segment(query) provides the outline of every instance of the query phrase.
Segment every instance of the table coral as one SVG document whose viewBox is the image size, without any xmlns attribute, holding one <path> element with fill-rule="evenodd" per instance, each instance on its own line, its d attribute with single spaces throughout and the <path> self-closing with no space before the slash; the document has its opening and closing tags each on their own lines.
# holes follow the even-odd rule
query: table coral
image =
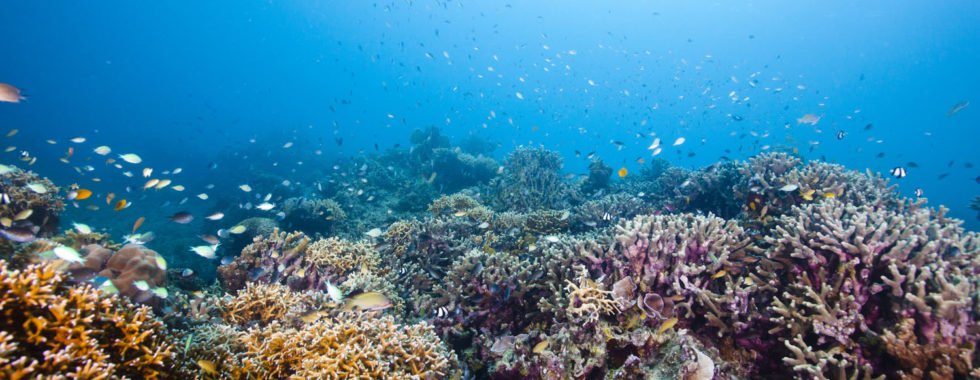
<svg viewBox="0 0 980 380">
<path fill-rule="evenodd" d="M 65 278 L 52 265 L 33 265 L 21 270 L 9 270 L 5 262 L 0 261 L 0 337 L 0 375 L 5 378 L 48 377 L 102 378 L 133 378 L 150 379 L 166 377 L 173 365 L 173 345 L 166 339 L 162 323 L 154 318 L 148 307 L 136 307 L 117 297 L 104 294 L 89 286 L 69 287 Z"/>
</svg>

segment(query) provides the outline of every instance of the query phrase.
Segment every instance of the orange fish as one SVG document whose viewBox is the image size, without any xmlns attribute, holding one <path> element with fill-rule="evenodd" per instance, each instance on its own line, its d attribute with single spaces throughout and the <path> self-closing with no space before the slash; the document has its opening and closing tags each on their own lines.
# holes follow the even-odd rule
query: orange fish
<svg viewBox="0 0 980 380">
<path fill-rule="evenodd" d="M 135 231 L 142 225 L 145 220 L 145 217 L 140 216 L 135 222 L 133 226 L 132 233 L 135 234 Z"/>
<path fill-rule="evenodd" d="M 121 199 L 115 203 L 114 210 L 115 211 L 119 211 L 126 207 L 127 203 L 128 202 L 124 199 Z"/>
<path fill-rule="evenodd" d="M 624 167 L 618 171 L 619 178 L 620 177 L 626 177 L 628 173 L 627 169 Z"/>
<path fill-rule="evenodd" d="M 115 197 L 115 194 L 113 193 L 109 193 L 106 198 L 106 204 L 109 205 L 110 205 L 112 201 Z"/>
<path fill-rule="evenodd" d="M 66 158 L 68 158 L 72 156 L 74 152 L 73 147 L 69 147 L 67 152 L 66 154 Z"/>
<path fill-rule="evenodd" d="M 93 193 L 89 190 L 85 189 L 79 189 L 76 191 L 76 195 L 74 199 L 79 200 L 83 200 L 89 198 L 92 194 Z"/>
<path fill-rule="evenodd" d="M 107 165 L 111 164 L 115 162 L 115 159 L 111 158 L 110 158 L 106 160 L 106 165 Z"/>
</svg>

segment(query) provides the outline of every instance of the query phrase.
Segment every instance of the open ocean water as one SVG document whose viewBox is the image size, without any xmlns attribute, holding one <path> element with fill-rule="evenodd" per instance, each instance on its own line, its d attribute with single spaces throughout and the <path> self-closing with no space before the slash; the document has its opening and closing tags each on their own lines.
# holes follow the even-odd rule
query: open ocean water
<svg viewBox="0 0 980 380">
<path fill-rule="evenodd" d="M 54 343 L 62 338 L 35 339 L 31 316 L 51 319 L 51 307 L 8 306 L 2 332 L 18 347 L 0 355 L 0 376 L 79 373 L 91 363 L 118 363 L 100 370 L 111 377 L 308 378 L 783 378 L 897 377 L 912 374 L 967 379 L 978 375 L 980 236 L 980 99 L 980 4 L 974 1 L 750 2 L 674 1 L 218 1 L 200 2 L 7 2 L 0 5 L 0 174 L 1 256 L 13 272 L 41 263 L 64 276 L 61 292 L 89 285 L 120 303 L 146 304 L 159 324 L 148 347 L 170 347 L 146 365 L 105 343 L 103 359 Z M 342 349 L 322 349 L 305 336 L 331 336 Z M 405 334 L 400 350 L 382 338 L 384 327 Z M 140 251 L 128 264 L 112 264 L 128 244 Z M 105 342 L 122 337 L 108 328 L 88 326 Z M 281 347 L 270 344 L 277 331 L 295 338 Z M 352 323 L 365 336 L 335 335 Z"/>
</svg>

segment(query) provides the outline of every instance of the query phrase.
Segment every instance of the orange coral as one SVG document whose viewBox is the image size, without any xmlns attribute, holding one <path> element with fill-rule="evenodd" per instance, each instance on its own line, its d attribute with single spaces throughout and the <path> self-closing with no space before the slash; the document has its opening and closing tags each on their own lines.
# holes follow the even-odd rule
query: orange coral
<svg viewBox="0 0 980 380">
<path fill-rule="evenodd" d="M 161 376 L 173 363 L 172 345 L 166 340 L 162 323 L 153 318 L 148 307 L 136 307 L 114 296 L 108 296 L 89 286 L 68 287 L 63 276 L 51 265 L 32 265 L 23 270 L 10 271 L 5 261 L 0 261 L 0 367 L 0 378 L 40 377 L 55 375 L 70 378 L 110 378 L 121 377 L 153 379 Z"/>
</svg>

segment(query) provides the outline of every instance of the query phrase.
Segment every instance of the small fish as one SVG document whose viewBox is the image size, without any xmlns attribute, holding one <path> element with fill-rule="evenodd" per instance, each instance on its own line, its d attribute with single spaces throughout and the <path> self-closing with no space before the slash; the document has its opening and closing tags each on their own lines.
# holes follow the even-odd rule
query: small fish
<svg viewBox="0 0 980 380">
<path fill-rule="evenodd" d="M 189 250 L 205 258 L 209 259 L 213 259 L 217 256 L 213 246 L 209 245 L 202 246 L 198 246 L 192 247 Z"/>
<path fill-rule="evenodd" d="M 239 186 L 240 189 L 245 192 L 251 192 L 252 190 L 252 188 L 247 184 L 243 184 Z"/>
<path fill-rule="evenodd" d="M 385 296 L 378 292 L 365 292 L 347 299 L 344 306 L 343 310 L 353 310 L 378 311 L 386 309 L 392 306 L 390 300 Z"/>
<path fill-rule="evenodd" d="M 139 280 L 133 282 L 134 287 L 141 291 L 146 291 L 150 289 L 150 287 L 148 283 L 144 280 Z"/>
<path fill-rule="evenodd" d="M 96 147 L 93 151 L 97 154 L 100 155 L 107 155 L 111 153 L 111 149 L 107 146 L 103 145 L 103 146 Z"/>
<path fill-rule="evenodd" d="M 622 178 L 626 177 L 628 173 L 628 170 L 624 167 L 618 171 L 618 176 Z"/>
<path fill-rule="evenodd" d="M 836 133 L 836 137 L 838 140 L 842 140 L 845 136 L 846 133 L 843 131 L 838 131 L 837 135 Z"/>
<path fill-rule="evenodd" d="M 158 184 L 160 180 L 156 179 L 150 179 L 143 185 L 143 189 L 145 190 L 150 188 Z"/>
<path fill-rule="evenodd" d="M 125 208 L 128 204 L 127 200 L 123 199 L 121 199 L 115 203 L 115 205 L 113 209 L 115 211 L 120 211 Z"/>
<path fill-rule="evenodd" d="M 210 375 L 216 376 L 219 374 L 216 368 L 215 363 L 209 360 L 202 360 L 197 360 L 197 364 L 205 374 Z"/>
<path fill-rule="evenodd" d="M 6 135 L 7 138 L 11 137 L 15 135 L 19 132 L 19 130 L 15 128 L 16 129 L 11 129 Z"/>
<path fill-rule="evenodd" d="M 36 230 L 24 227 L 13 227 L 1 230 L 0 231 L 0 235 L 9 240 L 19 243 L 26 243 L 31 242 L 35 240 L 37 231 Z"/>
<path fill-rule="evenodd" d="M 185 187 L 182 185 L 174 185 L 176 186 L 172 186 L 171 189 L 176 191 L 180 192 L 185 190 Z"/>
<path fill-rule="evenodd" d="M 136 230 L 144 223 L 145 219 L 146 218 L 141 216 L 135 221 L 132 229 L 132 233 L 135 234 Z"/>
<path fill-rule="evenodd" d="M 155 190 L 159 190 L 166 187 L 167 186 L 171 183 L 171 180 L 169 179 L 163 179 L 159 181 L 154 187 Z"/>
<path fill-rule="evenodd" d="M 201 193 L 197 195 L 198 198 L 202 200 L 206 200 L 208 199 L 208 195 L 205 193 Z"/>
<path fill-rule="evenodd" d="M 228 232 L 232 234 L 239 234 L 244 233 L 247 229 L 245 226 L 241 225 L 237 225 L 228 229 Z M 219 232 L 219 237 L 220 235 L 220 230 Z"/>
<path fill-rule="evenodd" d="M 382 234 L 382 230 L 379 228 L 374 228 L 364 233 L 368 236 L 374 238 L 378 237 Z"/>
<path fill-rule="evenodd" d="M 902 167 L 896 167 L 891 170 L 891 175 L 895 177 L 896 178 L 902 178 L 906 176 L 906 170 Z"/>
<path fill-rule="evenodd" d="M 275 206 L 276 205 L 266 202 L 263 203 L 258 205 L 257 204 L 256 208 L 263 211 L 268 211 L 274 208 Z"/>
<path fill-rule="evenodd" d="M 80 223 L 73 223 L 73 226 L 76 231 L 82 234 L 88 234 L 92 233 L 92 229 L 88 225 Z"/>
<path fill-rule="evenodd" d="M 206 219 L 214 221 L 221 220 L 224 216 L 225 215 L 221 212 L 216 212 L 212 214 L 207 216 Z"/>
<path fill-rule="evenodd" d="M 467 216 L 467 212 L 465 211 L 458 211 L 453 214 L 453 215 L 457 217 Z"/>
<path fill-rule="evenodd" d="M 657 332 L 658 335 L 661 334 L 670 329 L 678 322 L 678 318 L 677 317 L 673 317 L 669 319 L 668 319 L 662 323 Z"/>
<path fill-rule="evenodd" d="M 167 263 L 166 261 L 162 256 L 158 254 L 155 258 L 156 264 L 158 268 L 165 271 L 167 268 Z"/>
<path fill-rule="evenodd" d="M 26 185 L 27 188 L 34 192 L 39 194 L 43 194 L 47 192 L 48 189 L 42 184 L 38 183 L 33 183 Z"/>
<path fill-rule="evenodd" d="M 28 218 L 33 214 L 33 210 L 31 209 L 25 209 L 18 213 L 14 216 L 13 220 L 16 221 L 24 220 Z"/>
<path fill-rule="evenodd" d="M 917 198 L 921 197 L 924 195 L 924 191 L 920 188 L 916 188 L 914 193 Z"/>
<path fill-rule="evenodd" d="M 133 164 L 140 164 L 142 161 L 141 157 L 137 155 L 132 153 L 127 153 L 129 154 L 123 154 L 118 156 L 119 158 L 128 163 Z"/>
<path fill-rule="evenodd" d="M 218 237 L 211 235 L 198 235 L 198 237 L 212 245 L 216 245 L 220 243 Z"/>
<path fill-rule="evenodd" d="M 159 287 L 151 290 L 154 296 L 164 299 L 168 298 L 168 292 L 166 288 L 164 287 Z"/>
<path fill-rule="evenodd" d="M 796 190 L 800 187 L 796 184 L 788 184 L 780 188 L 780 191 L 787 192 L 791 192 Z"/>
<path fill-rule="evenodd" d="M 836 194 L 832 192 L 826 192 L 828 193 L 824 193 L 823 196 L 825 198 L 832 198 L 836 197 Z"/>
<path fill-rule="evenodd" d="M 797 119 L 797 123 L 800 124 L 805 124 L 816 125 L 822 117 L 811 114 L 806 114 L 802 116 L 802 117 Z"/>
<path fill-rule="evenodd" d="M 15 87 L 5 83 L 0 83 L 0 102 L 20 103 L 20 101 L 26 99 L 25 97 L 21 95 L 21 90 Z M 8 137 L 12 136 L 13 134 L 8 133 Z"/>
<path fill-rule="evenodd" d="M 327 286 L 327 290 L 328 294 L 333 301 L 340 303 L 343 299 L 343 292 L 339 288 L 334 285 L 328 280 Z"/>
<path fill-rule="evenodd" d="M 92 195 L 92 191 L 85 189 L 78 189 L 74 191 L 74 200 L 83 200 L 88 198 Z"/>
<path fill-rule="evenodd" d="M 805 191 L 805 192 L 801 190 L 800 193 L 801 196 L 804 200 L 811 201 L 813 200 L 813 195 L 815 191 L 814 189 L 809 189 L 811 190 Z"/>
<path fill-rule="evenodd" d="M 560 240 L 557 236 L 553 235 L 549 235 L 544 238 L 544 239 L 549 242 L 554 243 L 558 243 Z"/>
<path fill-rule="evenodd" d="M 189 278 L 193 277 L 196 273 L 195 271 L 189 268 L 186 268 L 181 271 L 180 275 L 184 278 Z"/>
<path fill-rule="evenodd" d="M 78 251 L 71 247 L 65 246 L 60 246 L 53 249 L 54 254 L 60 259 L 68 262 L 75 263 L 79 263 L 84 261 L 84 260 Z"/>
<path fill-rule="evenodd" d="M 710 278 L 712 279 L 716 279 L 725 276 L 727 273 L 728 272 L 724 269 L 722 269 L 717 272 L 713 274 Z"/>
<path fill-rule="evenodd" d="M 142 176 L 145 178 L 147 178 L 151 176 L 153 171 L 153 169 L 151 168 L 144 168 L 142 171 Z"/>
<path fill-rule="evenodd" d="M 543 352 L 550 345 L 551 341 L 550 339 L 545 339 L 534 345 L 531 352 L 537 354 Z"/>
<path fill-rule="evenodd" d="M 189 223 L 193 221 L 193 215 L 188 212 L 184 211 L 180 211 L 169 217 L 169 219 L 179 224 L 185 224 Z"/>
<path fill-rule="evenodd" d="M 329 314 L 322 310 L 317 310 L 307 313 L 303 314 L 298 318 L 305 323 L 311 323 L 317 320 L 321 317 Z"/>
<path fill-rule="evenodd" d="M 946 114 L 947 117 L 950 117 L 959 112 L 963 109 L 967 107 L 970 103 L 968 101 L 964 101 L 956 104 L 951 107 L 950 109 Z"/>
<path fill-rule="evenodd" d="M 113 193 L 109 193 L 106 197 L 106 204 L 109 205 L 110 205 L 112 200 L 114 199 L 116 195 Z"/>
<path fill-rule="evenodd" d="M 678 137 L 673 144 L 673 146 L 678 146 L 683 144 L 686 140 L 684 137 Z"/>
</svg>

